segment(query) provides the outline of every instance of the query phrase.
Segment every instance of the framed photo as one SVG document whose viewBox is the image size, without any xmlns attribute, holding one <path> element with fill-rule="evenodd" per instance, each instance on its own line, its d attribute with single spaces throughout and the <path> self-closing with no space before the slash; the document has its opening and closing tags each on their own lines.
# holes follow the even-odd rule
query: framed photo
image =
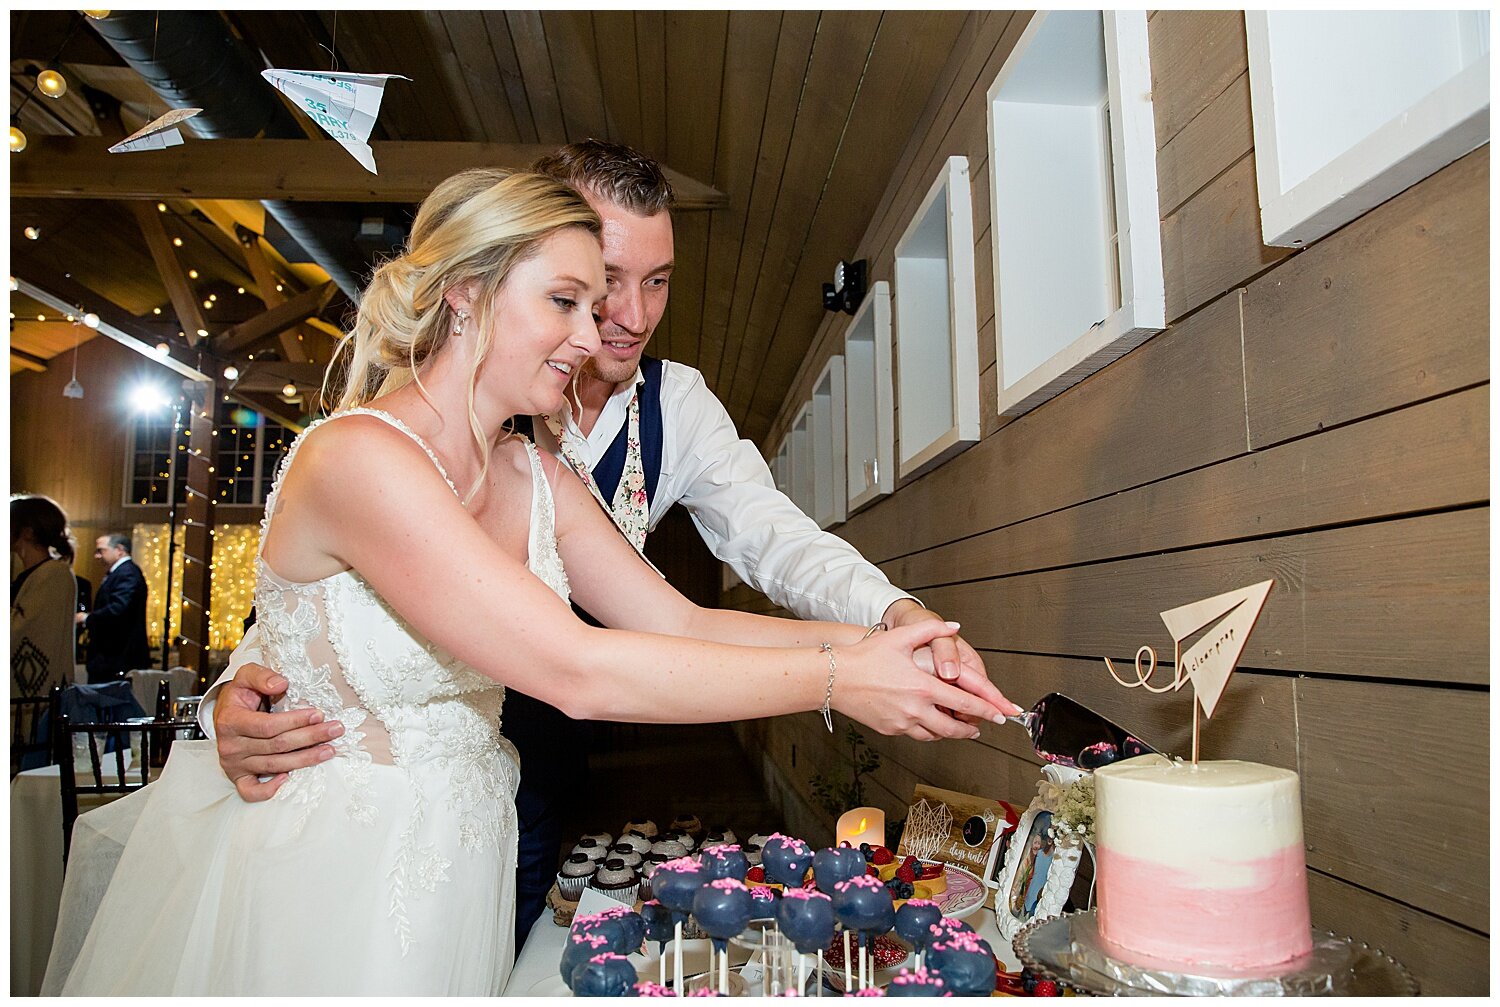
<svg viewBox="0 0 1500 1007">
<path fill-rule="evenodd" d="M 1044 919 L 1059 914 L 1068 897 L 1081 856 L 1081 847 L 1060 845 L 1052 834 L 1053 809 L 1040 796 L 1027 808 L 1006 844 L 1002 869 L 998 872 L 994 906 L 998 930 L 1009 941 L 1021 928 L 1034 919 Z"/>
</svg>

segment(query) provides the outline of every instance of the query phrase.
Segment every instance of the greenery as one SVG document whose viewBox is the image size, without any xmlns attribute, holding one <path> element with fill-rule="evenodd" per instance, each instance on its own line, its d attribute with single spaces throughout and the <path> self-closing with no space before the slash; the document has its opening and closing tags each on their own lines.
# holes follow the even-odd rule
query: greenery
<svg viewBox="0 0 1500 1007">
<path fill-rule="evenodd" d="M 844 772 L 849 774 L 847 779 L 836 770 L 827 775 L 819 771 L 811 777 L 810 784 L 815 801 L 830 815 L 837 816 L 851 808 L 865 805 L 863 777 L 880 767 L 880 754 L 869 747 L 861 733 L 851 725 L 846 728 L 843 740 L 848 745 L 849 757 L 840 759 Z"/>
</svg>

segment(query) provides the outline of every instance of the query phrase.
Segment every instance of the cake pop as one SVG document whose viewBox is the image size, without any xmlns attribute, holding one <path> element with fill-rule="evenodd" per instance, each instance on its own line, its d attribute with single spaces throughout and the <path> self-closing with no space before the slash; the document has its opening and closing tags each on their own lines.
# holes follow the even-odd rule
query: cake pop
<svg viewBox="0 0 1500 1007">
<path fill-rule="evenodd" d="M 784 885 L 789 888 L 801 886 L 807 871 L 813 860 L 812 850 L 802 841 L 776 833 L 768 837 L 761 850 L 762 862 L 767 879 L 772 883 Z"/>
<path fill-rule="evenodd" d="M 776 914 L 776 904 L 777 898 L 775 890 L 763 885 L 749 886 L 753 904 L 753 919 L 773 919 Z"/>
<path fill-rule="evenodd" d="M 831 894 L 838 883 L 866 874 L 866 865 L 863 855 L 857 848 L 849 847 L 826 848 L 817 852 L 813 858 L 813 869 L 815 882 L 819 890 Z"/>
<path fill-rule="evenodd" d="M 657 983 L 643 981 L 635 984 L 634 995 L 638 997 L 676 997 L 675 993 L 670 987 Z"/>
<path fill-rule="evenodd" d="M 637 977 L 634 966 L 622 955 L 604 952 L 578 964 L 573 971 L 571 987 L 576 996 L 585 997 L 591 996 L 622 997 L 632 995 Z"/>
<path fill-rule="evenodd" d="M 834 912 L 831 899 L 823 893 L 812 889 L 787 886 L 777 908 L 777 918 L 780 929 L 793 944 L 799 953 L 797 990 L 803 990 L 806 985 L 805 961 L 799 956 L 813 953 L 818 953 L 820 988 L 823 962 L 823 951 L 831 941 L 834 933 Z"/>
<path fill-rule="evenodd" d="M 631 908 L 622 905 L 610 907 L 592 916 L 600 920 L 613 920 L 619 929 L 624 947 L 613 948 L 617 953 L 626 954 L 640 950 L 645 937 L 646 924 L 642 916 Z"/>
<path fill-rule="evenodd" d="M 653 875 L 653 889 L 654 897 L 673 912 L 679 921 L 687 917 L 692 911 L 694 897 L 707 879 L 697 858 L 683 857 L 660 864 Z"/>
<path fill-rule="evenodd" d="M 701 860 L 705 874 L 712 880 L 728 878 L 743 882 L 749 867 L 748 861 L 737 845 L 726 844 L 706 848 L 701 855 Z"/>
<path fill-rule="evenodd" d="M 923 952 L 932 938 L 929 928 L 940 921 L 943 915 L 936 903 L 929 900 L 909 899 L 896 911 L 894 928 L 899 936 L 908 943 L 919 953 Z"/>
<path fill-rule="evenodd" d="M 952 995 L 942 977 L 920 966 L 917 970 L 902 969 L 892 979 L 885 994 L 891 997 L 948 997 Z"/>
<path fill-rule="evenodd" d="M 953 996 L 987 996 L 995 990 L 996 977 L 995 959 L 989 945 L 972 932 L 957 932 L 932 942 L 927 953 L 927 966 L 938 971 Z"/>
<path fill-rule="evenodd" d="M 571 988 L 573 971 L 578 965 L 598 954 L 611 952 L 612 938 L 609 934 L 597 932 L 582 932 L 574 929 L 568 936 L 559 963 L 559 972 L 564 981 Z"/>
<path fill-rule="evenodd" d="M 672 913 L 670 909 L 654 899 L 643 904 L 639 914 L 643 921 L 645 929 L 644 939 L 657 942 L 659 955 L 664 954 L 665 943 L 672 938 Z"/>
<path fill-rule="evenodd" d="M 693 903 L 693 914 L 702 930 L 709 934 L 714 948 L 720 956 L 719 992 L 727 992 L 727 941 L 745 930 L 752 916 L 753 900 L 748 889 L 742 882 L 732 878 L 720 878 L 709 882 L 698 890 Z"/>
<path fill-rule="evenodd" d="M 895 912 L 890 892 L 877 876 L 862 874 L 836 885 L 832 899 L 836 916 L 846 931 L 866 935 L 871 939 L 890 930 L 895 920 Z M 860 945 L 859 966 L 859 979 L 862 989 L 873 982 L 873 974 L 867 975 L 869 942 Z M 846 963 L 848 956 L 847 939 L 846 935 Z"/>
</svg>

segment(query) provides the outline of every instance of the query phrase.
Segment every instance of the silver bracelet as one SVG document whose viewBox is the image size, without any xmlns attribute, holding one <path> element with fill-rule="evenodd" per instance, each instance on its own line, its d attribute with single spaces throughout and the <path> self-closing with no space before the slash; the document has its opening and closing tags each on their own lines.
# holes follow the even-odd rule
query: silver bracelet
<svg viewBox="0 0 1500 1007">
<path fill-rule="evenodd" d="M 824 700 L 822 705 L 821 712 L 829 733 L 833 734 L 833 724 L 831 712 L 831 700 L 837 668 L 832 644 L 824 641 L 820 646 L 820 651 L 827 654 L 829 663 L 829 672 Z"/>
<path fill-rule="evenodd" d="M 878 631 L 886 631 L 890 628 L 883 620 L 871 626 L 864 635 L 862 641 L 868 639 Z"/>
</svg>

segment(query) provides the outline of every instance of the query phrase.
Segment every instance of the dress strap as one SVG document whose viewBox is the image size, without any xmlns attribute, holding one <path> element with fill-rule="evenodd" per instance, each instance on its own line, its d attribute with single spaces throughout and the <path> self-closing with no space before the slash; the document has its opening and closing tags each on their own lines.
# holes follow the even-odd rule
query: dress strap
<svg viewBox="0 0 1500 1007">
<path fill-rule="evenodd" d="M 296 454 L 304 440 L 313 430 L 327 422 L 355 415 L 367 415 L 375 417 L 400 431 L 416 443 L 430 459 L 440 475 L 456 496 L 459 496 L 457 489 L 441 462 L 426 442 L 400 419 L 389 413 L 375 408 L 360 407 L 339 412 L 311 423 L 291 444 L 279 467 L 271 490 L 266 500 L 265 510 L 261 523 L 260 541 L 257 548 L 257 559 L 261 554 L 268 534 L 271 516 L 274 512 L 283 480 Z"/>
</svg>

